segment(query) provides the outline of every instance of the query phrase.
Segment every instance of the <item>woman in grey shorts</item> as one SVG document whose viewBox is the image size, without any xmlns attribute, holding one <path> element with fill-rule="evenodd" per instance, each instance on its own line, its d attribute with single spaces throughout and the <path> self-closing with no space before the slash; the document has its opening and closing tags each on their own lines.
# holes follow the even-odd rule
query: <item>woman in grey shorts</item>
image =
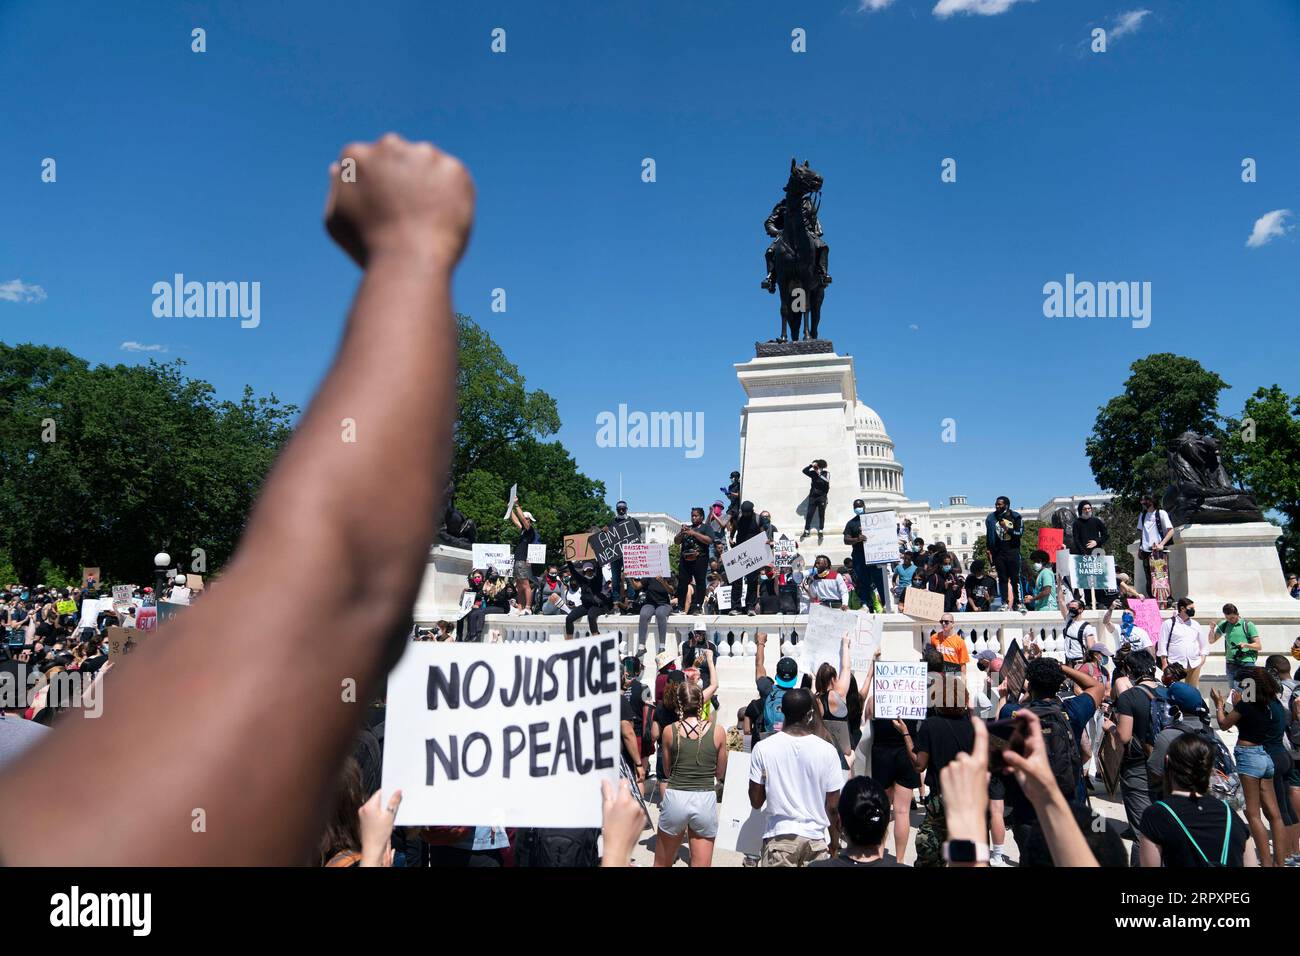
<svg viewBox="0 0 1300 956">
<path fill-rule="evenodd" d="M 725 779 L 727 754 L 725 730 L 715 719 L 704 721 L 699 715 L 704 703 L 704 693 L 697 684 L 688 681 L 668 686 L 677 699 L 669 703 L 680 715 L 677 721 L 663 730 L 660 744 L 667 781 L 667 788 L 659 816 L 655 867 L 671 867 L 683 839 L 689 835 L 690 863 L 691 867 L 710 867 L 718 825 L 716 782 Z"/>
</svg>

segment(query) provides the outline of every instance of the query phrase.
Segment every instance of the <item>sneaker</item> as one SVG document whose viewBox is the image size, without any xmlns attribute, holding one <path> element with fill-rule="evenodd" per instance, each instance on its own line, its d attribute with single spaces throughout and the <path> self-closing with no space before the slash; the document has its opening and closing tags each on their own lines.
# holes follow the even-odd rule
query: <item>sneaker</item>
<svg viewBox="0 0 1300 956">
<path fill-rule="evenodd" d="M 817 533 L 818 539 L 818 543 L 819 545 L 823 543 L 824 536 L 822 531 L 820 529 Z"/>
<path fill-rule="evenodd" d="M 1015 866 L 1001 854 L 996 856 L 990 856 L 988 864 L 989 868 L 998 867 L 1005 867 L 1009 868 Z"/>
</svg>

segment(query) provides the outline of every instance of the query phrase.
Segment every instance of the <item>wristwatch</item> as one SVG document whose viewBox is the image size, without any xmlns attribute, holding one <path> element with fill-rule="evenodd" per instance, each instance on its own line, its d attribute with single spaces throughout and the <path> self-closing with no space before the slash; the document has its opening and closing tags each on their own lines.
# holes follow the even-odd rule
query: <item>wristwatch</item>
<svg viewBox="0 0 1300 956">
<path fill-rule="evenodd" d="M 987 845 L 982 843 L 978 844 L 969 840 L 949 840 L 944 843 L 942 849 L 944 861 L 951 863 L 966 863 L 989 862 L 989 850 Z"/>
</svg>

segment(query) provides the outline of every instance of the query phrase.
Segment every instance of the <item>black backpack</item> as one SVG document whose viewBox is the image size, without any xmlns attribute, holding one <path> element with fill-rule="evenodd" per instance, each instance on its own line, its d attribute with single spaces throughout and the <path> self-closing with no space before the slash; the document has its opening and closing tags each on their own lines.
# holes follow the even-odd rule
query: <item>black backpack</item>
<svg viewBox="0 0 1300 956">
<path fill-rule="evenodd" d="M 519 867 L 576 868 L 592 868 L 601 865 L 597 841 L 602 831 L 598 828 L 527 828 L 518 831 L 515 850 L 516 862 Z"/>
<path fill-rule="evenodd" d="M 799 601 L 798 586 L 791 582 L 780 586 L 778 592 L 778 611 L 782 614 L 797 614 L 799 610 Z"/>
<path fill-rule="evenodd" d="M 1079 783 L 1082 777 L 1083 762 L 1079 746 L 1075 739 L 1070 718 L 1059 700 L 1032 702 L 1029 707 L 1039 718 L 1049 764 L 1059 788 L 1069 802 L 1076 803 Z"/>
</svg>

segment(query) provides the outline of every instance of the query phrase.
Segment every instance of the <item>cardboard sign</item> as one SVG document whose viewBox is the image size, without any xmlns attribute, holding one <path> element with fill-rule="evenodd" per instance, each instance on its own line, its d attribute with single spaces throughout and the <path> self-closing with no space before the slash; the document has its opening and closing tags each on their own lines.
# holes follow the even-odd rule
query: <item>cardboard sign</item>
<svg viewBox="0 0 1300 956">
<path fill-rule="evenodd" d="M 639 536 L 629 521 L 620 526 L 616 525 L 606 530 L 602 530 L 591 535 L 591 548 L 595 551 L 596 559 L 602 564 L 606 564 L 622 556 L 623 545 L 636 542 Z"/>
<path fill-rule="evenodd" d="M 940 620 L 944 612 L 945 595 L 940 592 L 933 592 L 918 588 L 908 587 L 904 593 L 904 605 L 903 612 L 909 616 L 923 620 L 932 621 Z"/>
<path fill-rule="evenodd" d="M 718 809 L 718 830 L 714 846 L 752 856 L 760 856 L 762 851 L 762 840 L 766 825 L 766 814 L 764 810 L 752 808 L 748 795 L 750 760 L 750 753 L 732 752 L 727 755 L 727 768 L 724 782 L 722 801 Z"/>
<path fill-rule="evenodd" d="M 115 626 L 110 626 L 107 630 L 108 653 L 112 658 L 133 651 L 145 635 L 135 628 L 127 628 Z"/>
<path fill-rule="evenodd" d="M 83 567 L 83 572 L 81 580 L 84 587 L 92 578 L 97 585 L 102 583 L 100 572 L 100 568 L 96 567 Z"/>
<path fill-rule="evenodd" d="M 723 559 L 723 565 L 727 581 L 731 583 L 742 578 L 747 574 L 760 569 L 771 564 L 773 560 L 773 550 L 765 535 L 759 534 L 725 552 Z"/>
<path fill-rule="evenodd" d="M 628 542 L 622 546 L 623 562 L 623 572 L 625 576 L 638 578 L 651 577 L 665 577 L 670 574 L 669 563 L 669 547 L 666 543 L 644 544 Z"/>
<path fill-rule="evenodd" d="M 1049 555 L 1055 555 L 1064 548 L 1064 528 L 1040 527 L 1038 531 L 1037 548 L 1045 552 Z"/>
<path fill-rule="evenodd" d="M 896 512 L 886 511 L 866 514 L 859 516 L 861 532 L 867 539 L 862 544 L 865 562 L 869 564 L 888 563 L 900 561 L 898 546 Z"/>
<path fill-rule="evenodd" d="M 1006 699 L 1013 704 L 1018 704 L 1024 686 L 1027 662 L 1017 640 L 1013 639 L 1008 646 L 1000 673 L 1004 684 L 1008 687 L 1008 695 Z"/>
<path fill-rule="evenodd" d="M 1125 747 L 1120 743 L 1117 734 L 1104 733 L 1099 744 L 1098 760 L 1102 777 L 1108 793 L 1112 798 L 1116 796 L 1120 783 L 1120 773 Z"/>
<path fill-rule="evenodd" d="M 546 563 L 546 553 L 547 549 L 545 544 L 529 544 L 527 552 L 527 560 L 529 564 L 539 565 Z"/>
<path fill-rule="evenodd" d="M 69 599 L 67 600 L 61 600 L 56 603 L 56 610 L 59 615 L 74 614 L 77 612 L 77 606 L 74 600 Z"/>
<path fill-rule="evenodd" d="M 1135 599 L 1129 598 L 1128 605 L 1134 616 L 1134 626 L 1144 629 L 1153 644 L 1157 641 L 1162 623 L 1159 602 L 1152 598 Z"/>
<path fill-rule="evenodd" d="M 774 541 L 774 563 L 779 567 L 790 567 L 797 552 L 797 543 L 783 535 Z"/>
<path fill-rule="evenodd" d="M 564 642 L 477 644 L 411 642 L 388 678 L 382 791 L 404 791 L 396 822 L 400 826 L 449 825 L 544 827 L 600 827 L 602 819 L 601 779 L 619 780 L 621 753 L 618 635 L 610 634 Z"/>
<path fill-rule="evenodd" d="M 502 520 L 507 521 L 509 520 L 517 502 L 517 483 L 511 485 L 509 496 L 509 500 L 505 514 Z"/>
<path fill-rule="evenodd" d="M 590 534 L 564 535 L 563 544 L 564 561 L 569 562 L 577 562 L 595 560 L 595 555 L 590 546 Z"/>
<path fill-rule="evenodd" d="M 194 592 L 201 592 L 204 588 L 204 583 L 202 575 L 192 573 L 187 575 L 187 583 L 189 588 Z"/>
<path fill-rule="evenodd" d="M 1111 555 L 1073 555 L 1063 551 L 1057 554 L 1057 577 L 1068 576 L 1073 587 L 1080 590 L 1116 590 L 1115 560 Z"/>
<path fill-rule="evenodd" d="M 474 569 L 484 569 L 495 568 L 500 575 L 508 578 L 513 576 L 514 560 L 511 546 L 506 544 L 491 544 L 473 543 L 472 548 L 472 560 Z"/>
<path fill-rule="evenodd" d="M 158 611 L 156 606 L 143 606 L 138 609 L 136 617 L 136 629 L 143 631 L 152 630 L 157 627 L 158 617 Z"/>
<path fill-rule="evenodd" d="M 890 662 L 877 660 L 873 677 L 874 716 L 879 719 L 925 719 L 928 700 L 927 667 L 925 661 Z"/>
<path fill-rule="evenodd" d="M 841 664 L 840 648 L 844 637 L 852 638 L 857 632 L 857 613 L 831 608 L 819 604 L 810 606 L 807 628 L 799 645 L 801 652 L 801 671 L 815 674 L 821 663 L 829 663 L 838 671 Z"/>
</svg>

